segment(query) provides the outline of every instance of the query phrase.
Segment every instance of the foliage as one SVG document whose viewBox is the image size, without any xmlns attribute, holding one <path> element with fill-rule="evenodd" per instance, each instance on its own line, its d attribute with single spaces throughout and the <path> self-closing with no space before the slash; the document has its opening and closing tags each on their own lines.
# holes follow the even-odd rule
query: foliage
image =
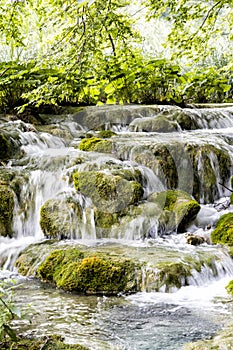
<svg viewBox="0 0 233 350">
<path fill-rule="evenodd" d="M 198 1 L 186 0 L 177 0 L 173 1 L 165 0 L 149 0 L 151 17 L 161 17 L 171 23 L 172 27 L 169 36 L 169 40 L 181 55 L 186 55 L 192 58 L 197 58 L 200 54 L 205 56 L 209 54 L 208 48 L 214 49 L 216 42 L 219 44 L 219 37 L 224 35 L 225 39 L 229 41 L 232 40 L 230 28 L 231 28 L 233 20 L 232 11 L 232 0 L 225 1 L 225 0 Z"/>
<path fill-rule="evenodd" d="M 173 54 L 162 57 L 157 54 L 146 56 L 140 45 L 143 39 L 136 29 L 136 17 L 131 14 L 128 0 L 62 1 L 58 0 L 14 1 L 4 0 L 0 7 L 1 54 L 0 59 L 0 109 L 6 112 L 11 111 L 22 113 L 27 106 L 40 111 L 44 106 L 56 106 L 70 104 L 74 105 L 85 104 L 118 103 L 173 103 L 181 105 L 192 102 L 232 102 L 232 59 L 229 48 L 232 38 L 229 33 L 233 21 L 232 8 L 232 1 L 214 0 L 206 2 L 183 0 L 170 1 L 166 0 L 145 2 L 150 17 L 168 21 L 172 28 L 168 37 L 167 51 Z M 222 45 L 221 53 L 216 49 Z"/>
<path fill-rule="evenodd" d="M 12 327 L 12 322 L 13 320 L 22 318 L 21 312 L 20 311 L 14 304 L 13 299 L 14 293 L 13 293 L 15 281 L 8 282 L 0 281 L 0 341 L 8 337 L 13 341 L 17 341 L 17 337 L 15 332 Z"/>
</svg>

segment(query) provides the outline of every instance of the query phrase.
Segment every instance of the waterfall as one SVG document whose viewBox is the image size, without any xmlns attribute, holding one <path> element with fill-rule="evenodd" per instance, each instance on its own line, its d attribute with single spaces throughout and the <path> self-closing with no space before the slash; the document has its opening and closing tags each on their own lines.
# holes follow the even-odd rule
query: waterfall
<svg viewBox="0 0 233 350">
<path fill-rule="evenodd" d="M 141 264 L 137 279 L 140 292 L 120 298 L 78 296 L 79 304 L 75 296 L 49 291 L 49 302 L 45 291 L 38 286 L 30 286 L 28 281 L 24 292 L 39 311 L 37 335 L 48 334 L 48 330 L 66 336 L 68 342 L 79 341 L 93 349 L 140 349 L 153 348 L 153 343 L 149 339 L 160 338 L 158 348 L 176 349 L 188 340 L 181 334 L 195 323 L 198 330 L 196 338 L 205 336 L 201 330 L 210 327 L 210 336 L 216 331 L 216 323 L 206 325 L 205 311 L 216 316 L 221 307 L 223 319 L 228 306 L 222 302 L 229 300 L 225 287 L 233 278 L 233 262 L 225 249 L 205 243 L 198 247 L 186 244 L 186 233 L 203 236 L 208 241 L 212 230 L 221 215 L 232 211 L 229 198 L 231 182 L 233 151 L 232 144 L 233 112 L 232 108 L 183 109 L 171 106 L 107 106 L 86 108 L 85 112 L 67 116 L 63 122 L 58 122 L 55 117 L 51 124 L 38 127 L 39 131 L 32 125 L 20 121 L 0 123 L 0 129 L 9 139 L 14 152 L 7 161 L 2 161 L 0 169 L 0 190 L 8 189 L 14 204 L 12 215 L 12 226 L 1 232 L 4 221 L 0 214 L 0 278 L 14 274 L 21 279 L 15 266 L 16 259 L 26 247 L 33 249 L 35 243 L 42 243 L 35 257 L 35 263 L 39 264 L 54 244 L 55 249 L 80 246 L 111 256 L 126 257 Z M 166 197 L 159 202 L 156 198 L 167 191 L 179 190 L 202 205 L 195 219 L 190 220 L 182 233 L 178 229 L 180 217 L 167 206 Z M 102 142 L 110 142 L 112 148 L 98 150 L 82 151 L 77 148 L 84 137 L 100 138 L 98 130 L 114 130 L 115 136 Z M 170 345 L 160 337 L 167 332 L 176 315 L 177 319 L 172 334 L 176 334 L 180 319 L 184 320 L 181 330 Z M 82 328 L 77 337 L 69 332 L 70 324 L 77 328 L 76 321 L 82 319 Z M 119 325 L 124 325 L 130 314 L 132 326 L 126 334 L 122 335 Z M 160 334 L 155 333 L 158 325 L 164 327 L 165 318 L 168 324 Z M 204 313 L 203 319 L 192 313 L 196 309 Z M 22 294 L 16 292 L 18 302 L 22 307 Z M 187 320 L 187 309 L 193 315 L 191 321 Z M 135 348 L 131 346 L 130 335 L 135 340 Z M 92 341 L 90 335 L 93 330 L 97 336 Z M 64 311 L 61 306 L 57 312 L 57 305 L 65 305 Z M 148 321 L 150 336 L 145 328 Z M 176 206 L 185 199 L 176 200 Z M 30 326 L 25 330 L 30 336 Z"/>
</svg>

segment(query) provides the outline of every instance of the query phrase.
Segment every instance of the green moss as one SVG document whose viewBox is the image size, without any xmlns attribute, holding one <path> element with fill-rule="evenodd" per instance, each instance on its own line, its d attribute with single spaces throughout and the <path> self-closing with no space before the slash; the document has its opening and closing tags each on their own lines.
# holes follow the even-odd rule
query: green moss
<svg viewBox="0 0 233 350">
<path fill-rule="evenodd" d="M 154 202 L 158 204 L 163 211 L 162 215 L 160 219 L 161 222 L 166 224 L 169 230 L 177 228 L 179 232 L 183 232 L 188 224 L 195 218 L 200 209 L 200 205 L 194 200 L 192 198 L 189 194 L 183 191 L 177 190 L 167 190 L 169 191 L 164 191 L 157 193 L 155 193 L 149 197 L 149 200 Z M 169 216 L 169 212 L 174 214 Z M 166 213 L 165 217 L 163 213 Z"/>
<path fill-rule="evenodd" d="M 75 291 L 90 294 L 96 293 L 115 294 L 122 292 L 137 291 L 137 281 L 135 272 L 136 266 L 134 262 L 128 259 L 113 259 L 94 256 L 83 257 L 83 253 L 74 248 L 73 249 L 59 250 L 53 251 L 38 268 L 38 276 L 47 281 L 54 282 L 58 288 L 61 288 L 67 291 Z"/>
<path fill-rule="evenodd" d="M 193 174 L 194 178 L 193 195 L 197 201 L 201 199 L 206 203 L 213 202 L 219 196 L 216 169 L 218 169 L 220 178 L 223 184 L 227 182 L 229 178 L 230 174 L 231 164 L 231 159 L 229 155 L 226 150 L 217 148 L 213 145 L 208 144 L 199 146 L 200 145 L 189 145 L 185 146 L 193 164 Z"/>
<path fill-rule="evenodd" d="M 42 230 L 44 234 L 47 238 L 70 238 L 72 233 L 75 229 L 75 225 L 76 221 L 74 219 L 75 217 L 78 218 L 80 214 L 80 209 L 78 203 L 73 201 L 65 200 L 67 201 L 60 200 L 56 200 L 50 199 L 43 204 L 40 211 L 40 225 Z M 73 220 L 71 220 L 71 212 L 73 215 Z"/>
<path fill-rule="evenodd" d="M 68 265 L 78 261 L 84 257 L 84 253 L 75 248 L 70 248 L 72 249 L 60 250 L 56 250 L 52 251 L 48 257 L 45 260 L 39 267 L 37 271 L 38 276 L 42 278 L 44 280 L 57 283 L 57 282 L 61 276 L 62 270 Z"/>
<path fill-rule="evenodd" d="M 233 296 L 233 280 L 231 280 L 226 287 L 227 292 L 231 295 Z"/>
<path fill-rule="evenodd" d="M 220 243 L 221 244 L 225 244 L 231 246 L 233 246 L 233 213 L 229 213 L 221 216 L 216 225 L 216 227 L 211 233 L 211 237 L 212 243 L 216 244 Z"/>
<path fill-rule="evenodd" d="M 187 277 L 191 276 L 191 267 L 187 265 L 182 262 L 163 262 L 156 267 L 159 269 L 158 277 L 159 275 L 159 288 L 160 288 L 165 285 L 165 291 L 168 292 L 173 288 L 181 288 L 182 286 L 187 284 Z"/>
<path fill-rule="evenodd" d="M 0 133 L 0 162 L 8 160 L 10 157 L 11 151 L 10 147 L 10 143 L 9 141 L 4 134 Z"/>
<path fill-rule="evenodd" d="M 63 338 L 59 336 L 51 335 L 47 336 L 36 339 L 20 338 L 17 342 L 5 341 L 1 341 L 0 344 L 0 348 L 3 350 L 41 350 L 41 349 L 46 350 L 87 350 L 89 349 L 81 345 L 75 344 L 65 344 Z"/>
<path fill-rule="evenodd" d="M 4 185 L 0 185 L 0 235 L 12 237 L 13 232 L 12 231 L 12 222 L 14 207 L 14 195 L 13 191 L 6 186 Z"/>
<path fill-rule="evenodd" d="M 81 172 L 75 172 L 73 175 L 74 183 L 76 190 L 80 191 L 84 195 L 90 197 L 98 210 L 105 212 L 112 212 L 110 213 L 118 212 L 122 210 L 129 205 L 138 203 L 142 199 L 143 195 L 143 188 L 141 184 L 135 181 L 128 181 L 121 176 L 99 171 L 85 171 Z"/>
<path fill-rule="evenodd" d="M 106 228 L 111 228 L 114 224 L 118 223 L 119 214 L 115 213 L 109 213 L 103 212 L 97 209 L 96 208 L 94 215 L 95 220 L 95 224 L 97 227 Z"/>
<path fill-rule="evenodd" d="M 79 149 L 85 151 L 93 151 L 103 153 L 111 153 L 112 149 L 112 142 L 108 140 L 103 140 L 105 139 L 95 137 L 91 137 L 91 138 L 83 138 L 79 145 Z"/>
<path fill-rule="evenodd" d="M 111 138 L 113 136 L 117 135 L 116 133 L 110 130 L 102 130 L 98 132 L 98 134 L 100 138 Z"/>
</svg>

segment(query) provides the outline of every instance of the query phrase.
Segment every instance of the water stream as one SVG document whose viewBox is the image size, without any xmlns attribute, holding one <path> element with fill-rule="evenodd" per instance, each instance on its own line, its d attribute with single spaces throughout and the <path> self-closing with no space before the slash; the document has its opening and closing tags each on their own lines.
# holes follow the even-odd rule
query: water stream
<svg viewBox="0 0 233 350">
<path fill-rule="evenodd" d="M 229 205 L 224 206 L 229 200 L 229 192 L 233 153 L 233 108 L 197 110 L 188 109 L 184 112 L 197 124 L 194 130 L 184 130 L 181 125 L 172 132 L 146 131 L 134 129 L 137 122 L 154 116 L 155 112 L 149 106 L 146 117 L 141 109 L 134 114 L 137 107 L 132 107 L 129 115 L 128 106 L 123 112 L 123 107 L 117 107 L 119 112 L 117 124 L 114 107 L 104 115 L 106 127 L 118 132 L 114 138 L 114 151 L 110 154 L 80 151 L 77 146 L 81 140 L 80 136 L 90 129 L 84 122 L 69 114 L 64 123 L 58 121 L 53 125 L 69 133 L 69 139 L 42 131 L 36 131 L 31 125 L 20 122 L 1 122 L 0 129 L 18 133 L 19 147 L 23 153 L 22 157 L 13 159 L 0 167 L 0 172 L 14 174 L 14 179 L 20 179 L 20 194 L 15 196 L 12 238 L 0 236 L 0 278 L 13 277 L 21 283 L 16 291 L 16 302 L 22 308 L 28 309 L 25 300 L 30 304 L 29 312 L 32 320 L 31 325 L 24 321 L 16 323 L 15 327 L 27 334 L 39 335 L 56 333 L 65 336 L 66 342 L 83 344 L 94 350 L 122 349 L 129 350 L 178 350 L 187 342 L 210 337 L 227 322 L 232 320 L 232 305 L 224 287 L 233 277 L 233 263 L 227 252 L 206 244 L 200 247 L 187 246 L 184 234 L 174 234 L 162 236 L 158 234 L 158 218 L 146 212 L 119 227 L 112 228 L 111 232 L 100 237 L 95 225 L 93 212 L 84 210 L 91 207 L 91 200 L 76 192 L 70 177 L 74 169 L 84 170 L 99 169 L 107 163 L 125 169 L 138 168 L 143 177 L 144 195 L 145 203 L 151 193 L 163 191 L 168 186 L 165 171 L 159 167 L 154 150 L 162 145 L 172 156 L 176 169 L 177 187 L 190 193 L 195 186 L 196 177 L 200 177 L 199 200 L 202 208 L 196 219 L 188 228 L 189 232 L 206 235 L 210 233 L 206 228 L 209 223 L 213 226 L 222 214 L 233 210 Z M 81 225 L 76 223 L 74 215 L 70 212 L 65 213 L 64 221 L 70 219 L 72 230 L 69 238 L 71 244 L 77 242 L 90 246 L 103 246 L 107 248 L 113 244 L 124 248 L 129 257 L 135 248 L 141 259 L 165 249 L 168 253 L 175 252 L 182 258 L 182 254 L 201 254 L 207 251 L 217 255 L 214 269 L 207 266 L 200 272 L 194 271 L 188 285 L 168 293 L 163 290 L 159 292 L 145 290 L 133 295 L 113 297 L 68 294 L 45 285 L 31 278 L 25 278 L 18 274 L 14 264 L 20 251 L 30 244 L 44 239 L 40 224 L 40 207 L 50 198 L 63 199 L 71 196 L 78 202 L 83 211 Z M 225 152 L 231 161 L 229 173 L 223 180 L 223 169 L 216 152 L 211 147 L 207 158 L 200 152 L 195 171 L 188 149 L 194 145 L 214 147 Z M 206 175 L 203 171 L 207 160 L 216 177 L 216 183 L 210 195 L 205 186 Z M 145 239 L 144 231 L 154 227 L 153 236 Z M 91 109 L 95 116 L 95 109 Z M 219 185 L 224 182 L 225 186 Z"/>
</svg>

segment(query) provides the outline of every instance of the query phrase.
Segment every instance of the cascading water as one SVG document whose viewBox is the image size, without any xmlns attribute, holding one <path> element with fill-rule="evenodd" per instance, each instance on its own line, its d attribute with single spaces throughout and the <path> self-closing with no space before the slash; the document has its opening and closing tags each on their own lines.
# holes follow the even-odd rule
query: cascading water
<svg viewBox="0 0 233 350">
<path fill-rule="evenodd" d="M 20 306 L 25 298 L 41 312 L 33 316 L 33 326 L 16 325 L 27 333 L 39 335 L 51 333 L 57 333 L 65 336 L 67 342 L 80 342 L 94 350 L 111 349 L 143 350 L 150 349 L 180 349 L 185 342 L 212 335 L 229 316 L 230 304 L 222 302 L 229 300 L 224 286 L 233 278 L 233 263 L 226 251 L 213 246 L 194 247 L 187 245 L 184 234 L 160 234 L 160 220 L 161 210 L 157 211 L 156 204 L 148 200 L 153 193 L 161 192 L 173 186 L 194 195 L 202 205 L 202 210 L 186 230 L 195 234 L 209 235 L 220 214 L 233 210 L 229 207 L 218 212 L 213 206 L 213 202 L 230 194 L 229 190 L 233 156 L 232 141 L 233 114 L 232 109 L 182 110 L 176 107 L 154 106 L 116 106 L 111 108 L 90 108 L 87 117 L 70 116 L 64 125 L 56 124 L 58 128 L 63 126 L 70 137 L 66 140 L 62 137 L 54 136 L 46 132 L 39 132 L 33 127 L 22 122 L 12 122 L 1 124 L 1 129 L 9 133 L 14 131 L 17 135 L 16 142 L 22 156 L 12 160 L 1 167 L 0 171 L 6 178 L 10 178 L 10 187 L 14 191 L 13 234 L 12 238 L 0 236 L 0 263 L 3 269 L 0 273 L 4 276 L 8 270 L 10 275 L 14 272 L 23 283 L 15 297 Z M 122 250 L 122 255 L 137 256 L 148 264 L 143 272 L 142 291 L 133 295 L 120 298 L 98 297 L 88 297 L 62 294 L 55 290 L 41 288 L 39 282 L 21 279 L 14 266 L 15 261 L 20 252 L 31 243 L 40 242 L 45 238 L 41 228 L 41 207 L 51 201 L 51 208 L 60 212 L 57 226 L 58 238 L 67 238 L 70 243 L 83 243 L 89 246 L 107 246 Z M 124 171 L 140 177 L 144 192 L 142 202 L 132 209 L 126 201 L 125 208 L 130 207 L 131 212 L 109 227 L 100 230 L 96 222 L 92 199 L 76 191 L 71 179 L 74 172 L 102 171 L 107 177 L 112 169 L 118 174 Z M 194 264 L 190 277 L 181 281 L 181 287 L 168 289 L 163 285 L 159 288 L 150 282 L 150 276 L 156 275 L 157 269 L 147 262 L 166 256 L 176 260 L 187 261 L 189 256 L 200 260 L 205 254 L 214 256 L 210 264 L 208 259 L 198 270 Z M 113 138 L 114 147 L 111 154 L 79 151 L 76 147 L 87 130 L 91 130 L 89 122 L 94 129 L 101 125 L 118 133 Z M 171 124 L 173 129 L 155 131 L 156 123 L 151 125 L 162 112 Z M 184 127 L 184 115 L 189 117 L 192 127 L 187 131 Z M 208 178 L 205 169 L 208 165 L 211 176 L 210 183 L 206 184 Z M 80 212 L 78 217 L 72 203 L 77 203 Z M 109 204 L 109 213 L 111 214 L 109 201 L 105 199 L 99 206 Z M 146 121 L 150 123 L 151 131 L 147 129 Z M 208 223 L 213 227 L 206 231 Z M 72 330 L 79 327 L 76 335 Z M 183 113 L 179 119 L 176 112 Z M 206 321 L 210 314 L 213 320 Z"/>
</svg>

